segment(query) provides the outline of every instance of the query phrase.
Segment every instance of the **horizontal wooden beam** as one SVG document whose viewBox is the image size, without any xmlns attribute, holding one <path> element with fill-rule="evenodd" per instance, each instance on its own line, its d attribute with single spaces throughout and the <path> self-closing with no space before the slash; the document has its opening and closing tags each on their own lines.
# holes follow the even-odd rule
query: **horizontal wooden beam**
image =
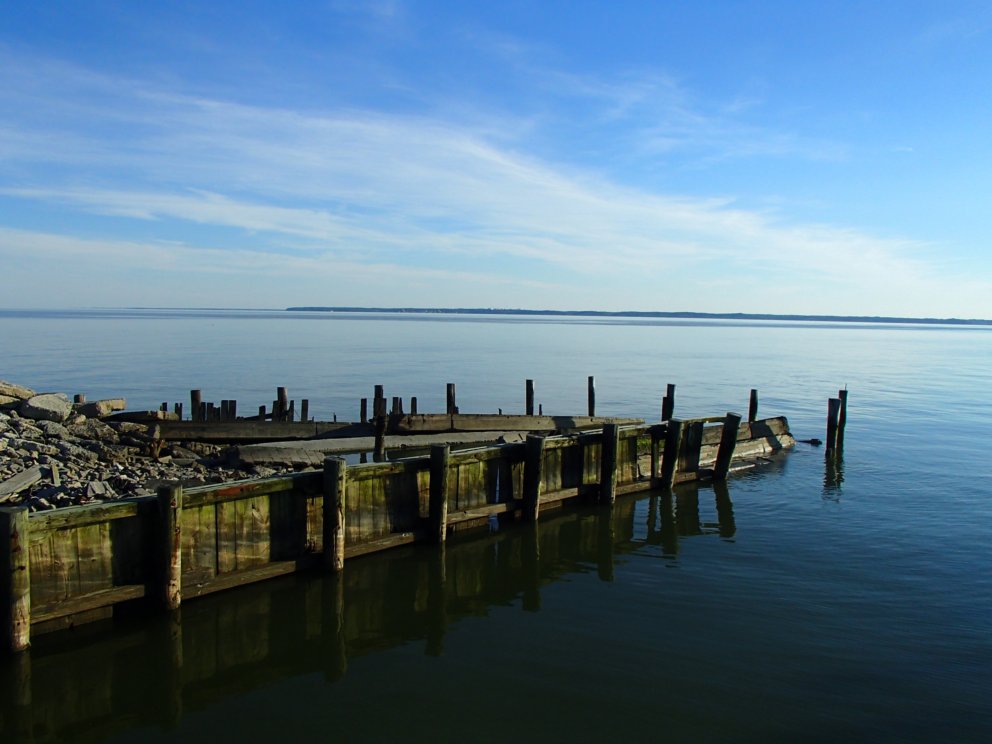
<svg viewBox="0 0 992 744">
<path fill-rule="evenodd" d="M 141 598 L 146 595 L 146 586 L 142 585 L 125 585 L 92 592 L 85 595 L 39 605 L 32 606 L 31 621 L 33 625 L 72 615 L 106 607 L 110 607 L 115 604 Z"/>
</svg>

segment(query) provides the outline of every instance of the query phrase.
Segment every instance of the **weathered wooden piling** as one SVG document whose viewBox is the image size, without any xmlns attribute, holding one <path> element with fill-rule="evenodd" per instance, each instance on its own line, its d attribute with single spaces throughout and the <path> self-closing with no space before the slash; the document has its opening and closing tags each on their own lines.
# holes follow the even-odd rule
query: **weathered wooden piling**
<svg viewBox="0 0 992 744">
<path fill-rule="evenodd" d="M 829 398 L 828 403 L 827 429 L 825 446 L 827 454 L 833 452 L 837 447 L 837 443 L 838 421 L 841 408 L 841 398 Z"/>
<path fill-rule="evenodd" d="M 839 391 L 838 396 L 840 403 L 840 408 L 838 416 L 838 420 L 836 440 L 836 445 L 838 450 L 842 450 L 844 445 L 844 437 L 847 415 L 847 406 L 848 392 L 846 388 Z"/>
<path fill-rule="evenodd" d="M 384 461 L 386 452 L 385 443 L 385 438 L 388 418 L 384 415 L 379 415 L 374 422 L 374 457 L 376 462 Z"/>
<path fill-rule="evenodd" d="M 449 473 L 450 449 L 449 445 L 433 445 L 430 450 L 430 479 L 429 502 L 429 531 L 431 539 L 437 543 L 442 544 L 446 541 L 447 527 L 447 500 Z"/>
<path fill-rule="evenodd" d="M 671 488 L 676 474 L 682 437 L 683 421 L 676 419 L 669 419 L 666 435 L 663 460 L 662 459 L 661 486 L 665 488 Z"/>
<path fill-rule="evenodd" d="M 724 420 L 723 428 L 713 471 L 713 478 L 717 481 L 725 480 L 729 472 L 731 462 L 736 445 L 739 426 L 742 418 L 740 414 L 728 412 Z"/>
<path fill-rule="evenodd" d="M 190 407 L 191 419 L 198 422 L 202 421 L 201 414 L 201 409 L 202 399 L 201 390 L 197 389 L 190 390 Z"/>
<path fill-rule="evenodd" d="M 73 399 L 73 403 L 78 405 L 86 403 L 86 398 L 85 394 L 75 394 Z"/>
<path fill-rule="evenodd" d="M 661 460 L 661 444 L 662 440 L 661 433 L 662 430 L 660 426 L 655 426 L 650 429 L 650 473 L 649 478 L 653 481 L 659 477 L 659 471 Z"/>
<path fill-rule="evenodd" d="M 596 400 L 595 381 L 594 376 L 589 376 L 587 382 L 588 416 L 592 417 L 595 416 L 595 406 Z"/>
<path fill-rule="evenodd" d="M 0 508 L 0 604 L 0 622 L 2 622 L 3 643 L 9 653 L 18 653 L 27 649 L 30 645 L 31 605 L 30 579 L 28 506 Z"/>
<path fill-rule="evenodd" d="M 392 396 L 392 406 L 391 413 L 394 415 L 402 415 L 402 398 L 399 396 Z"/>
<path fill-rule="evenodd" d="M 368 398 L 360 398 L 360 423 L 365 424 L 368 420 Z"/>
<path fill-rule="evenodd" d="M 322 533 L 323 545 L 323 561 L 325 569 L 332 572 L 342 571 L 345 557 L 345 517 L 347 481 L 347 468 L 346 459 L 339 457 L 328 457 L 324 460 L 323 483 Z"/>
<path fill-rule="evenodd" d="M 266 405 L 260 405 L 258 411 L 258 418 L 259 422 L 263 422 L 267 419 L 266 409 Z"/>
<path fill-rule="evenodd" d="M 525 385 L 525 412 L 527 416 L 534 416 L 534 381 L 531 379 L 527 379 Z"/>
<path fill-rule="evenodd" d="M 675 396 L 675 384 L 667 384 L 666 392 L 662 402 L 662 412 L 661 417 L 663 421 L 668 421 L 674 416 Z"/>
<path fill-rule="evenodd" d="M 300 420 L 301 422 L 305 422 L 309 421 L 309 399 L 302 399 L 301 403 Z"/>
<path fill-rule="evenodd" d="M 386 416 L 386 407 L 384 391 L 384 386 L 380 384 L 374 386 L 374 390 L 372 414 L 373 417 Z"/>
<path fill-rule="evenodd" d="M 529 435 L 526 440 L 524 472 L 523 505 L 523 520 L 536 523 L 539 517 L 540 499 L 544 477 L 543 467 L 545 436 Z"/>
<path fill-rule="evenodd" d="M 416 416 L 414 415 L 418 415 L 418 400 L 416 396 L 412 396 L 410 400 L 410 414 Z"/>
<path fill-rule="evenodd" d="M 277 387 L 277 410 L 278 416 L 277 420 L 282 421 L 286 420 L 289 410 L 289 401 L 287 389 L 286 387 Z"/>
<path fill-rule="evenodd" d="M 615 503 L 617 486 L 617 473 L 619 442 L 619 426 L 615 424 L 607 424 L 603 427 L 602 436 L 600 503 L 611 505 Z"/>
<path fill-rule="evenodd" d="M 456 414 L 458 413 L 458 409 L 456 401 L 456 387 L 454 383 L 447 383 L 446 388 L 446 413 L 450 415 Z"/>
<path fill-rule="evenodd" d="M 758 389 L 750 389 L 750 396 L 748 416 L 748 421 L 753 422 L 757 420 L 758 410 Z"/>
<path fill-rule="evenodd" d="M 181 522 L 183 490 L 180 485 L 162 485 L 157 490 L 157 496 L 159 512 L 159 544 L 160 576 L 159 581 L 160 603 L 167 610 L 175 610 L 179 608 L 181 600 L 182 543 Z"/>
</svg>

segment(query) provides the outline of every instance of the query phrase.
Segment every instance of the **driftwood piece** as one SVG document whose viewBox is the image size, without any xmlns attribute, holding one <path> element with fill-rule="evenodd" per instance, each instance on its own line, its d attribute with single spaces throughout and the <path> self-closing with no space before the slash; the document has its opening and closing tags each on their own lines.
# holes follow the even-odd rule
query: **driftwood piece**
<svg viewBox="0 0 992 744">
<path fill-rule="evenodd" d="M 3 481 L 0 485 L 0 503 L 4 503 L 20 492 L 29 488 L 42 479 L 42 470 L 40 465 L 35 465 Z"/>
</svg>

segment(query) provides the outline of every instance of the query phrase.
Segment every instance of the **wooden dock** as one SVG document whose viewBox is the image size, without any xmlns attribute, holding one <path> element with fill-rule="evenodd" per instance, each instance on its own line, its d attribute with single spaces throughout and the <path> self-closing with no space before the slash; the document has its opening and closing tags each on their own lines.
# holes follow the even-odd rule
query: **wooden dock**
<svg viewBox="0 0 992 744">
<path fill-rule="evenodd" d="M 537 521 L 541 513 L 576 499 L 612 504 L 618 496 L 704 478 L 724 479 L 734 463 L 794 445 L 784 417 L 743 423 L 736 413 L 722 417 L 633 426 L 606 425 L 597 430 L 554 436 L 529 436 L 525 442 L 460 451 L 436 444 L 428 456 L 349 466 L 341 457 L 326 458 L 323 470 L 263 479 L 188 488 L 164 486 L 156 496 L 31 513 L 24 507 L 0 509 L 0 605 L 4 646 L 13 653 L 29 647 L 31 636 L 109 617 L 121 603 L 141 601 L 170 611 L 185 600 L 309 568 L 338 572 L 353 557 L 418 541 L 442 542 L 453 531 L 486 526 L 491 519 Z"/>
</svg>

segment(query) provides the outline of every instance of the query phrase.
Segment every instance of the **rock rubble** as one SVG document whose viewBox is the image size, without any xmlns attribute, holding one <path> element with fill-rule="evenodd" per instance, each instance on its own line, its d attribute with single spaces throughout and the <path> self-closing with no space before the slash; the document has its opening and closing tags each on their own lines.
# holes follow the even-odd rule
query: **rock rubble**
<svg viewBox="0 0 992 744">
<path fill-rule="evenodd" d="M 169 443 L 154 439 L 150 425 L 124 421 L 105 421 L 98 417 L 125 408 L 122 399 L 74 404 L 62 393 L 38 393 L 28 388 L 0 380 L 0 506 L 25 505 L 34 511 L 136 496 L 152 495 L 159 484 L 177 482 L 189 486 L 273 475 L 280 470 L 257 466 L 232 467 L 220 454 L 223 447 L 193 442 Z"/>
</svg>

